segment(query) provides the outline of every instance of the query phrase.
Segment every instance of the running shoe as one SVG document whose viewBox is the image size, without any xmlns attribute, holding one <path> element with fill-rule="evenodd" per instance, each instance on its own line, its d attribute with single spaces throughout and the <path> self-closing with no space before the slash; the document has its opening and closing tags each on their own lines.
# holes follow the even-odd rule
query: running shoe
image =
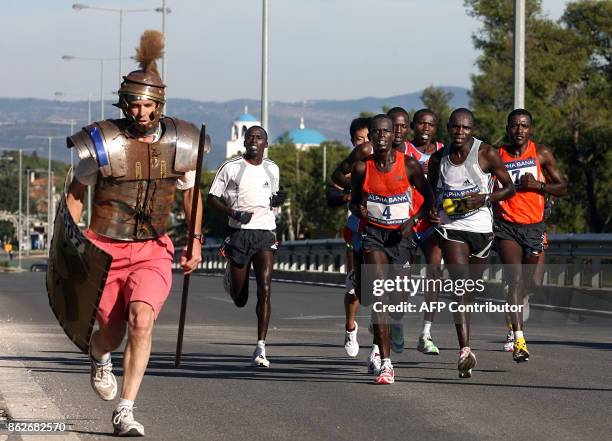
<svg viewBox="0 0 612 441">
<path fill-rule="evenodd" d="M 472 369 L 476 366 L 476 358 L 474 354 L 469 347 L 466 346 L 461 349 L 459 357 L 458 364 L 459 378 L 471 378 Z"/>
<path fill-rule="evenodd" d="M 375 384 L 394 384 L 394 369 L 392 364 L 390 360 L 386 359 L 382 365 L 380 371 L 375 380 Z"/>
<path fill-rule="evenodd" d="M 266 358 L 265 347 L 261 347 L 257 345 L 253 354 L 252 359 L 251 365 L 255 367 L 269 367 L 270 363 Z"/>
<path fill-rule="evenodd" d="M 506 337 L 506 341 L 504 344 L 504 351 L 509 352 L 513 352 L 514 350 L 514 333 L 512 329 L 509 329 Z"/>
<path fill-rule="evenodd" d="M 112 370 L 112 364 L 109 360 L 107 363 L 101 364 L 94 360 L 90 349 L 89 358 L 91 363 L 90 376 L 90 382 L 93 389 L 102 400 L 109 401 L 114 399 L 117 393 L 117 382 Z"/>
<path fill-rule="evenodd" d="M 402 353 L 404 349 L 404 340 L 403 323 L 390 324 L 391 332 L 391 348 L 393 352 L 398 353 Z"/>
<path fill-rule="evenodd" d="M 378 376 L 380 374 L 381 366 L 382 362 L 381 361 L 380 354 L 376 345 L 373 345 L 373 348 L 368 358 L 368 373 Z"/>
<path fill-rule="evenodd" d="M 223 281 L 223 285 L 225 292 L 231 296 L 231 279 L 230 262 L 228 261 L 227 260 L 226 264 Z"/>
<path fill-rule="evenodd" d="M 351 295 L 355 295 L 355 280 L 354 271 L 349 271 L 351 272 L 348 272 L 346 277 L 345 279 L 345 283 L 346 293 Z"/>
<path fill-rule="evenodd" d="M 357 357 L 359 350 L 359 344 L 357 340 L 358 325 L 355 321 L 355 327 L 353 331 L 345 331 L 345 342 L 344 346 L 347 354 L 350 357 Z"/>
<path fill-rule="evenodd" d="M 417 350 L 421 352 L 426 355 L 439 355 L 439 350 L 433 341 L 431 335 L 421 335 L 418 340 Z"/>
<path fill-rule="evenodd" d="M 137 436 L 144 436 L 145 433 L 143 425 L 133 419 L 133 409 L 128 407 L 121 407 L 113 412 L 112 421 L 114 429 L 114 436 L 121 436 L 130 437 Z"/>
<path fill-rule="evenodd" d="M 513 358 L 515 362 L 519 363 L 528 361 L 530 356 L 525 339 L 522 337 L 516 340 L 514 345 Z"/>
</svg>

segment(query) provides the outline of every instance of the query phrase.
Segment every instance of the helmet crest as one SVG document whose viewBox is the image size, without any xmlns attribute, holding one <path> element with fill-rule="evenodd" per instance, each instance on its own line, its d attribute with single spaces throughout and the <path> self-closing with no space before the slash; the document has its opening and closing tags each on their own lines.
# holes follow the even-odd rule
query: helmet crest
<svg viewBox="0 0 612 441">
<path fill-rule="evenodd" d="M 133 124 L 139 133 L 148 133 L 156 129 L 158 125 L 165 100 L 165 86 L 162 81 L 157 69 L 156 60 L 162 57 L 164 52 L 164 36 L 161 32 L 154 30 L 147 30 L 142 35 L 139 46 L 136 50 L 136 59 L 139 63 L 140 69 L 130 72 L 127 76 L 123 76 L 123 81 L 118 92 L 119 101 L 114 105 L 122 109 L 123 113 L 130 121 L 134 122 L 134 118 L 128 111 L 129 102 L 136 100 L 150 100 L 154 101 L 158 104 L 156 109 L 152 115 L 151 121 L 144 126 Z"/>
</svg>

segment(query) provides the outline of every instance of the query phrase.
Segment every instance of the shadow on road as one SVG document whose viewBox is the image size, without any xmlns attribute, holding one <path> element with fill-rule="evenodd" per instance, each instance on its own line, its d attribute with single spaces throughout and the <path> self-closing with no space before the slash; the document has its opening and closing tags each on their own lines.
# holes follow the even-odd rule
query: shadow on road
<svg viewBox="0 0 612 441">
<path fill-rule="evenodd" d="M 153 352 L 147 370 L 147 375 L 155 377 L 233 380 L 263 380 L 287 382 L 301 382 L 324 383 L 328 382 L 372 384 L 372 376 L 366 373 L 363 361 L 337 357 L 309 356 L 271 356 L 272 368 L 255 368 L 250 365 L 250 357 L 242 355 L 195 353 L 186 353 L 182 355 L 182 364 L 180 368 L 174 368 L 175 352 Z M 431 372 L 442 370 L 451 372 L 453 376 L 456 371 L 455 362 L 432 361 L 396 362 L 395 366 L 398 371 L 397 382 L 499 387 L 556 390 L 612 392 L 612 388 L 595 388 L 549 385 L 495 383 L 491 382 L 476 382 L 469 380 L 402 375 L 404 370 L 423 369 Z M 40 351 L 50 356 L 2 356 L 0 360 L 5 361 L 17 360 L 25 364 L 25 368 L 34 372 L 47 373 L 71 373 L 89 376 L 89 360 L 79 352 Z M 123 358 L 121 352 L 113 355 L 114 372 L 121 377 Z M 484 373 L 503 374 L 508 371 L 501 369 L 477 369 L 476 372 Z M 549 342 L 554 345 L 560 342 Z"/>
<path fill-rule="evenodd" d="M 529 340 L 528 343 L 534 345 L 554 345 L 563 346 L 580 347 L 589 349 L 612 350 L 612 343 L 598 342 L 589 342 L 567 341 L 561 341 L 539 340 Z"/>
</svg>

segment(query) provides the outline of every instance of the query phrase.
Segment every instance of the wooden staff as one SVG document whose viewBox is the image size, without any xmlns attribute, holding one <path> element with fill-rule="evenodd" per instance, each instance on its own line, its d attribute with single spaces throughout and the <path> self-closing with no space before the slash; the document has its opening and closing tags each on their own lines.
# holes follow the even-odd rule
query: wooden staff
<svg viewBox="0 0 612 441">
<path fill-rule="evenodd" d="M 200 193 L 200 187 L 201 171 L 205 147 L 206 137 L 206 125 L 202 124 L 199 141 L 194 189 L 191 210 L 190 223 L 189 227 L 186 257 L 188 261 L 191 259 L 193 250 L 193 243 L 197 213 L 198 204 Z M 178 334 L 175 361 L 175 368 L 180 367 L 182 351 L 182 347 L 189 287 L 190 277 L 191 274 L 184 274 Z"/>
</svg>

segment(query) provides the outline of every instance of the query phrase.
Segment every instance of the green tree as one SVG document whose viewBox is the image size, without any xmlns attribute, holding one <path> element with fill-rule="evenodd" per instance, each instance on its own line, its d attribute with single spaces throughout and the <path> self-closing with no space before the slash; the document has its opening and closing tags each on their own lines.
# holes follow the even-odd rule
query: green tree
<svg viewBox="0 0 612 441">
<path fill-rule="evenodd" d="M 281 138 L 281 142 L 269 148 L 269 157 L 278 164 L 280 171 L 280 183 L 288 192 L 289 203 L 283 208 L 281 222 L 278 229 L 288 237 L 298 238 L 302 235 L 312 238 L 337 236 L 341 230 L 346 214 L 343 209 L 330 209 L 325 203 L 325 187 L 329 181 L 334 166 L 348 154 L 349 149 L 337 141 L 325 142 L 320 146 L 301 151 L 289 140 Z M 323 169 L 324 151 L 326 155 L 326 177 L 323 176 Z"/>
<path fill-rule="evenodd" d="M 580 1 L 569 4 L 561 22 L 554 22 L 541 15 L 541 1 L 528 0 L 526 12 L 526 107 L 533 113 L 536 130 L 536 140 L 552 147 L 568 180 L 568 197 L 561 199 L 550 220 L 551 230 L 578 232 L 603 232 L 609 229 L 611 215 L 609 194 L 611 157 L 606 144 L 610 134 L 609 122 L 611 118 L 609 104 L 611 96 L 610 67 L 610 39 L 612 2 Z M 465 0 L 468 12 L 482 23 L 482 29 L 473 36 L 474 46 L 482 52 L 476 62 L 480 72 L 472 77 L 471 103 L 477 118 L 479 129 L 478 136 L 494 144 L 502 142 L 505 136 L 506 115 L 512 108 L 513 15 L 512 0 Z"/>
</svg>

